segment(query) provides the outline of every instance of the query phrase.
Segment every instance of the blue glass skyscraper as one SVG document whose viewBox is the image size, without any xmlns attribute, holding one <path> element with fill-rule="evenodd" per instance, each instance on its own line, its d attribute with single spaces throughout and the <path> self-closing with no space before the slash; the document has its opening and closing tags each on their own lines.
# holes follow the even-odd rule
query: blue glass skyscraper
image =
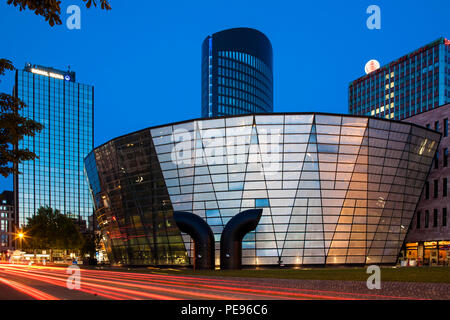
<svg viewBox="0 0 450 320">
<path fill-rule="evenodd" d="M 75 72 L 58 70 L 51 68 L 27 64 L 24 69 L 16 71 L 14 94 L 23 101 L 28 107 L 22 110 L 23 115 L 42 124 L 45 128 L 34 137 L 25 137 L 20 143 L 18 147 L 28 149 L 36 153 L 39 158 L 19 164 L 18 170 L 22 173 L 14 176 L 14 188 L 19 226 L 27 223 L 26 218 L 33 216 L 40 206 L 49 206 L 80 221 L 89 221 L 89 216 L 93 215 L 93 208 L 88 186 L 84 174 L 84 167 L 83 160 L 93 147 L 93 122 L 94 90 L 93 86 L 75 82 Z"/>
<path fill-rule="evenodd" d="M 235 28 L 222 31 L 207 37 L 204 41 L 202 47 L 202 113 L 202 118 L 230 115 L 273 112 L 273 55 L 271 43 L 267 37 L 259 31 L 248 28 Z"/>
</svg>

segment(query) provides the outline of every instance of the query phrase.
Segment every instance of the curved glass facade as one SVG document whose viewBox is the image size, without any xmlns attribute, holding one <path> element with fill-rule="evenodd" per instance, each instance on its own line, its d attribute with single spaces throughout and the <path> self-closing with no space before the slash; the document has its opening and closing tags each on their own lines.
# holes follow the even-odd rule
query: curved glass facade
<svg viewBox="0 0 450 320">
<path fill-rule="evenodd" d="M 167 249 L 174 265 L 182 262 L 172 257 L 191 257 L 193 245 L 189 236 L 181 233 L 173 226 L 171 214 L 173 210 L 191 212 L 201 217 L 210 225 L 216 239 L 216 265 L 220 264 L 220 236 L 225 225 L 233 216 L 247 209 L 263 208 L 263 215 L 256 230 L 246 235 L 243 242 L 243 265 L 278 265 L 352 264 L 395 263 L 413 215 L 440 138 L 439 133 L 411 124 L 365 117 L 322 114 L 272 114 L 194 120 L 148 129 L 119 138 L 95 149 L 86 160 L 86 167 L 96 203 L 99 221 L 104 234 L 115 232 L 117 237 L 128 239 L 138 229 L 142 239 L 152 238 L 154 232 L 166 232 Z M 160 224 L 149 230 L 140 229 L 129 221 L 144 212 L 149 217 L 160 217 Z M 117 242 L 124 252 L 131 242 Z M 154 208 L 147 205 L 151 198 Z M 167 210 L 160 210 L 164 202 Z M 112 250 L 117 245 L 110 241 Z M 111 202 L 111 196 L 118 200 Z"/>
<path fill-rule="evenodd" d="M 89 180 L 96 210 L 96 218 L 103 235 L 103 241 L 110 261 L 120 264 L 135 265 L 184 265 L 188 263 L 188 258 L 180 233 L 173 220 L 173 211 L 154 148 L 151 136 L 146 132 L 132 134 L 120 139 L 109 142 L 88 155 L 85 160 L 85 170 Z"/>
<path fill-rule="evenodd" d="M 272 59 L 272 48 L 270 42 L 265 35 L 256 30 L 245 28 L 237 28 L 220 32 L 206 38 L 203 44 L 202 55 L 202 117 L 208 118 L 219 116 L 273 112 L 273 82 Z"/>
</svg>

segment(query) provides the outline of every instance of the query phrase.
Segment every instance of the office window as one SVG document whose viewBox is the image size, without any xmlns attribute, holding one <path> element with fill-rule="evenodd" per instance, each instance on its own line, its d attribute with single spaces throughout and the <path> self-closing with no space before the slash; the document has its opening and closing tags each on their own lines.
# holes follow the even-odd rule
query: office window
<svg viewBox="0 0 450 320">
<path fill-rule="evenodd" d="M 434 180 L 434 198 L 437 198 L 438 196 L 438 180 Z"/>
<path fill-rule="evenodd" d="M 416 215 L 416 229 L 420 229 L 421 227 L 421 213 L 419 210 Z"/>
<path fill-rule="evenodd" d="M 437 227 L 438 225 L 438 209 L 434 209 L 434 216 L 433 227 Z"/>
<path fill-rule="evenodd" d="M 447 226 L 447 208 L 443 208 L 442 211 L 442 226 L 445 226 L 443 227 Z"/>
<path fill-rule="evenodd" d="M 444 119 L 444 137 L 447 137 L 448 135 L 448 119 L 446 119 L 448 118 Z"/>
<path fill-rule="evenodd" d="M 429 199 L 429 181 L 426 181 L 425 186 L 425 199 Z"/>
<path fill-rule="evenodd" d="M 443 197 L 446 197 L 447 195 L 447 185 L 448 181 L 447 183 L 447 178 L 444 178 L 443 181 Z"/>
<path fill-rule="evenodd" d="M 428 228 L 429 226 L 429 212 L 427 209 L 425 212 L 425 228 Z"/>
</svg>

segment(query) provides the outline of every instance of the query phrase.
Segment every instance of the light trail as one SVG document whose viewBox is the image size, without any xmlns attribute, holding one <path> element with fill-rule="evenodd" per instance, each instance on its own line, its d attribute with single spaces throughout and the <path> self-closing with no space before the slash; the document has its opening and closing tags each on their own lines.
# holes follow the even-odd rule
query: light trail
<svg viewBox="0 0 450 320">
<path fill-rule="evenodd" d="M 11 280 L 5 279 L 0 277 L 0 282 L 1 282 L 20 292 L 33 298 L 39 300 L 59 300 L 58 298 L 31 287 Z"/>
<path fill-rule="evenodd" d="M 115 287 L 96 284 L 84 281 L 81 285 L 93 288 L 100 289 L 108 291 L 113 291 L 115 295 L 119 295 L 130 294 L 126 297 L 129 299 L 133 299 L 135 296 L 140 297 L 138 296 L 144 297 L 148 299 L 171 300 L 177 300 L 177 298 L 155 294 L 122 288 Z M 8 270 L 9 274 L 11 274 L 22 277 L 41 281 L 49 283 L 57 286 L 66 287 L 66 279 L 58 278 L 54 276 L 42 275 L 35 273 L 28 272 L 20 270 Z"/>
<path fill-rule="evenodd" d="M 107 299 L 181 299 L 217 299 L 221 300 L 236 299 L 259 299 L 263 298 L 276 299 L 323 299 L 342 300 L 371 299 L 375 298 L 382 299 L 414 299 L 416 298 L 363 293 L 356 293 L 336 291 L 295 288 L 264 284 L 252 283 L 258 280 L 248 281 L 190 276 L 159 274 L 148 274 L 103 270 L 80 269 L 82 282 L 82 287 L 80 291 L 101 296 Z M 13 265 L 0 264 L 0 270 L 8 274 L 44 282 L 57 286 L 66 287 L 66 269 L 61 267 L 43 266 Z"/>
<path fill-rule="evenodd" d="M 82 275 L 82 286 L 99 286 L 93 284 L 92 281 L 97 282 L 130 287 L 146 290 L 162 291 L 163 292 L 173 294 L 178 294 L 184 296 L 191 296 L 203 299 L 208 299 L 229 300 L 236 299 L 235 297 L 231 297 L 223 294 L 226 290 L 214 289 L 212 291 L 222 293 L 221 295 L 192 291 L 193 288 L 189 288 L 180 284 L 173 284 L 168 282 L 167 286 L 182 288 L 185 290 L 173 289 L 154 285 L 142 284 L 142 281 L 136 281 L 125 279 L 122 277 L 117 280 L 119 281 L 106 280 L 104 275 L 102 276 L 90 276 Z M 28 271 L 16 270 L 6 267 L 10 273 L 21 276 L 32 278 L 34 274 L 36 277 L 41 279 L 45 278 L 50 283 L 57 285 L 62 285 L 59 283 L 53 280 L 59 280 L 65 283 L 65 275 L 59 275 L 47 276 L 43 271 L 32 271 L 33 275 L 31 275 Z M 274 298 L 273 294 L 261 292 L 257 295 L 268 298 Z M 105 288 L 109 288 L 113 290 L 117 290 L 117 287 L 104 287 Z M 240 299 L 248 299 L 245 297 L 240 297 Z M 211 288 L 206 288 L 210 291 L 211 291 Z M 195 289 L 199 289 L 196 286 Z M 162 299 L 168 299 L 166 297 Z M 57 278 L 59 276 L 62 278 Z M 49 279 L 51 279 L 52 283 Z"/>
</svg>

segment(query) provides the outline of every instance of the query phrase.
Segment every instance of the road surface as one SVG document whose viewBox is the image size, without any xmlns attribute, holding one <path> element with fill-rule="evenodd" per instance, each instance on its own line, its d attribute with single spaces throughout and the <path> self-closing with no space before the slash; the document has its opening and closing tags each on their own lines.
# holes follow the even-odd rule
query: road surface
<svg viewBox="0 0 450 320">
<path fill-rule="evenodd" d="M 90 300 L 94 299 L 123 300 L 158 299 L 165 300 L 210 300 L 263 300 L 268 299 L 273 300 L 292 299 L 296 300 L 327 299 L 405 299 L 405 297 L 397 296 L 385 296 L 377 294 L 357 293 L 341 291 L 319 290 L 296 288 L 281 284 L 274 285 L 263 281 L 251 280 L 247 282 L 240 279 L 163 274 L 163 272 L 145 273 L 90 269 L 80 269 L 79 288 L 75 286 L 74 274 L 68 274 L 66 268 L 51 266 L 35 266 L 7 264 L 0 264 L 0 299 L 7 300 L 35 299 L 42 300 Z"/>
</svg>

